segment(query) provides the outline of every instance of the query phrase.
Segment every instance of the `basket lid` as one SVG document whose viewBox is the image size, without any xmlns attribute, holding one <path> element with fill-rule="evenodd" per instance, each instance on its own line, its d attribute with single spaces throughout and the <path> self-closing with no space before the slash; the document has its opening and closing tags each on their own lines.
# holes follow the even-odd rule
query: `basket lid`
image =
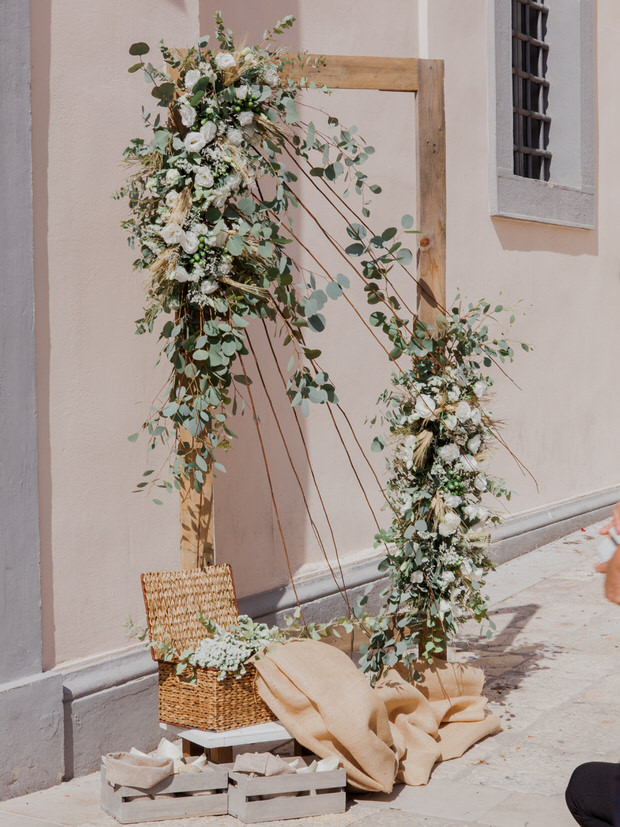
<svg viewBox="0 0 620 827">
<path fill-rule="evenodd" d="M 238 619 L 238 610 L 231 569 L 227 563 L 211 566 L 204 570 L 194 569 L 175 571 L 145 572 L 141 576 L 149 632 L 152 638 L 169 639 L 173 647 L 179 652 L 190 647 L 195 647 L 206 636 L 205 629 L 198 619 L 197 614 L 213 620 L 226 629 Z"/>
</svg>

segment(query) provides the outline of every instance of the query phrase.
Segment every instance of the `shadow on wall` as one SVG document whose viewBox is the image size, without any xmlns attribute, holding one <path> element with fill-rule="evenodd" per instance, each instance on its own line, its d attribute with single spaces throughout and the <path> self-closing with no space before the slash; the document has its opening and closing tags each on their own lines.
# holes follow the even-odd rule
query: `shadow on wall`
<svg viewBox="0 0 620 827">
<path fill-rule="evenodd" d="M 51 5 L 50 0 L 42 0 L 31 6 L 31 75 L 34 259 L 37 412 L 38 434 L 39 500 L 42 634 L 42 657 L 43 669 L 49 669 L 56 664 L 54 629 L 54 594 L 52 548 L 52 488 L 50 422 L 50 350 L 51 346 L 48 244 L 48 154 L 50 111 Z"/>
</svg>

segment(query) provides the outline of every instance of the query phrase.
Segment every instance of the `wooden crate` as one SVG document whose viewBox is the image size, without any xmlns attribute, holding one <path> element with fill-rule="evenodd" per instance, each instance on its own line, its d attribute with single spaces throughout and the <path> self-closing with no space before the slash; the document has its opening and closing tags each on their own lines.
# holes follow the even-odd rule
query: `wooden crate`
<svg viewBox="0 0 620 827">
<path fill-rule="evenodd" d="M 183 773 L 170 776 L 148 790 L 112 785 L 107 782 L 104 766 L 101 772 L 102 787 L 101 807 L 118 821 L 123 824 L 181 818 L 187 816 L 212 815 L 220 815 L 228 813 L 228 772 L 226 768 L 211 764 L 201 773 Z"/>
<path fill-rule="evenodd" d="M 346 796 L 345 792 L 346 774 L 344 768 L 329 772 L 283 775 L 267 777 L 250 777 L 244 773 L 229 772 L 229 795 L 228 812 L 245 823 L 252 823 L 344 812 L 346 808 Z M 313 758 L 303 758 L 309 763 Z"/>
</svg>

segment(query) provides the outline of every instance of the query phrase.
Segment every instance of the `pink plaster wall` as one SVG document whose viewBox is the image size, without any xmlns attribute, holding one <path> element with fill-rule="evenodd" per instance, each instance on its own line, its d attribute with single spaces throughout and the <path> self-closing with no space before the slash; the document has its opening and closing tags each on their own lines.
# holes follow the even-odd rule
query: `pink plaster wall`
<svg viewBox="0 0 620 827">
<path fill-rule="evenodd" d="M 131 270 L 132 257 L 119 226 L 127 208 L 110 198 L 125 176 L 120 157 L 128 139 L 140 133 L 140 103 L 149 104 L 150 94 L 141 76 L 126 73 L 132 61 L 126 50 L 137 39 L 156 44 L 163 33 L 171 42 L 186 43 L 198 37 L 197 2 L 151 1 L 147 15 L 144 5 L 113 0 L 103 3 L 37 1 L 32 4 L 33 133 L 36 263 L 37 373 L 39 416 L 44 666 L 123 647 L 129 643 L 122 625 L 125 615 L 144 616 L 139 583 L 140 571 L 178 566 L 178 504 L 172 495 L 160 509 L 131 491 L 146 466 L 145 443 L 129 444 L 126 436 L 137 430 L 165 376 L 155 369 L 156 341 L 135 337 L 133 321 L 140 316 L 142 278 Z"/>
<path fill-rule="evenodd" d="M 183 46 L 210 30 L 215 3 L 204 0 L 154 0 L 145 15 L 143 4 L 37 0 L 33 5 L 33 141 L 36 237 L 35 242 L 44 650 L 47 667 L 127 646 L 122 621 L 127 613 L 142 617 L 139 571 L 178 566 L 178 506 L 173 496 L 160 508 L 130 491 L 145 466 L 145 445 L 128 443 L 164 377 L 153 369 L 157 342 L 133 335 L 133 320 L 140 315 L 142 285 L 118 225 L 125 208 L 108 198 L 124 177 L 119 158 L 126 140 L 140 132 L 139 105 L 150 98 L 141 77 L 127 74 L 129 44 L 137 39 Z M 495 410 L 507 420 L 505 438 L 538 478 L 540 494 L 503 454 L 494 458 L 494 467 L 520 491 L 512 506 L 515 514 L 614 485 L 618 479 L 611 410 L 618 408 L 616 316 L 620 298 L 617 183 L 620 172 L 615 143 L 620 117 L 613 106 L 600 106 L 599 230 L 593 232 L 489 218 L 486 18 L 479 0 L 392 0 L 388 6 L 367 0 L 272 0 L 262 3 L 228 0 L 224 7 L 228 26 L 253 43 L 276 17 L 295 12 L 299 23 L 283 40 L 288 47 L 326 53 L 421 56 L 445 59 L 448 157 L 448 295 L 460 287 L 470 299 L 483 295 L 522 306 L 528 314 L 519 318 L 515 335 L 536 345 L 534 354 L 519 356 L 512 373 L 523 390 L 498 380 Z M 289 582 L 253 423 L 247 415 L 233 426 L 241 440 L 223 460 L 229 472 L 216 480 L 216 554 L 232 563 L 240 596 Z M 415 208 L 413 99 L 394 93 L 337 92 L 325 102 L 346 123 L 354 122 L 378 151 L 368 168 L 387 193 L 377 201 L 376 223 L 381 229 Z M 328 306 L 328 330 L 321 338 L 325 363 L 364 446 L 370 443 L 375 399 L 389 378 L 385 358 L 342 299 Z M 341 554 L 349 559 L 369 551 L 375 529 L 325 410 L 315 410 L 302 426 Z M 255 397 L 293 571 L 297 578 L 324 565 L 255 370 Z M 258 354 L 266 355 L 264 374 L 317 523 L 328 539 L 291 413 L 282 397 L 261 328 L 250 333 Z M 611 0 L 600 0 L 599 91 L 601 101 L 612 100 L 620 64 L 614 45 L 620 26 L 620 11 Z M 303 240 L 334 272 L 347 271 L 304 216 L 297 221 Z M 376 511 L 382 501 L 368 469 L 358 463 Z M 301 189 L 311 208 L 321 209 L 310 184 Z M 341 233 L 340 220 L 329 216 L 330 231 Z M 403 281 L 399 287 L 413 300 L 412 286 Z M 372 455 L 374 467 L 381 472 L 383 457 Z M 314 106 L 320 94 L 312 91 L 306 101 Z"/>
<path fill-rule="evenodd" d="M 510 513 L 519 513 L 618 485 L 620 453 L 613 415 L 620 402 L 620 388 L 612 377 L 617 376 L 620 347 L 617 336 L 617 312 L 620 305 L 620 245 L 617 232 L 619 163 L 615 137 L 620 124 L 617 108 L 610 104 L 614 79 L 620 67 L 614 37 L 620 23 L 620 8 L 610 1 L 598 4 L 598 230 L 590 231 L 516 220 L 489 217 L 488 190 L 487 25 L 485 15 L 473 13 L 481 4 L 459 0 L 433 0 L 429 5 L 429 56 L 445 58 L 446 93 L 448 212 L 448 297 L 460 288 L 471 300 L 484 296 L 517 308 L 514 340 L 533 343 L 534 353 L 526 354 L 519 349 L 510 373 L 521 390 L 499 375 L 495 391 L 494 412 L 507 423 L 503 434 L 509 446 L 524 461 L 538 481 L 539 491 L 530 479 L 522 476 L 507 453 L 500 449 L 493 461 L 493 469 L 512 484 L 518 495 L 510 504 Z"/>
</svg>

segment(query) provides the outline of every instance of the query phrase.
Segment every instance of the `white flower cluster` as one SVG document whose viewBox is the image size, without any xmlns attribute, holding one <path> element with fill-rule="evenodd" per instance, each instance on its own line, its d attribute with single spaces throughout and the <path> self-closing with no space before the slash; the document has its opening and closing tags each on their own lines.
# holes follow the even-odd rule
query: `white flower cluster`
<svg viewBox="0 0 620 827">
<path fill-rule="evenodd" d="M 388 406 L 387 419 L 395 441 L 393 454 L 388 463 L 390 474 L 388 485 L 390 503 L 400 518 L 393 524 L 390 540 L 401 543 L 404 551 L 402 565 L 410 590 L 431 588 L 440 621 L 448 618 L 454 621 L 465 614 L 473 580 L 481 578 L 483 571 L 478 565 L 469 563 L 469 555 L 476 557 L 476 537 L 485 532 L 494 516 L 481 501 L 484 492 L 501 493 L 480 467 L 482 456 L 492 438 L 489 415 L 482 410 L 481 403 L 492 381 L 466 365 L 446 366 L 441 374 L 432 374 L 424 381 L 415 380 L 411 375 L 395 375 L 395 389 L 384 396 Z"/>
<path fill-rule="evenodd" d="M 211 634 L 201 642 L 195 651 L 188 659 L 189 665 L 207 668 L 215 668 L 219 669 L 218 680 L 223 681 L 230 673 L 239 678 L 246 672 L 245 665 L 248 660 L 270 644 L 279 639 L 280 631 L 277 627 L 270 628 L 265 624 L 257 624 L 245 615 L 240 615 L 236 624 L 226 631 L 212 621 L 205 622 Z"/>
<path fill-rule="evenodd" d="M 146 182 L 144 197 L 156 200 L 150 228 L 151 235 L 143 238 L 144 247 L 156 255 L 164 254 L 177 265 L 168 272 L 168 278 L 181 284 L 188 283 L 187 298 L 191 303 L 201 306 L 213 303 L 212 295 L 222 289 L 220 279 L 228 275 L 232 268 L 234 258 L 225 251 L 228 238 L 238 232 L 241 222 L 227 216 L 217 223 L 216 232 L 209 232 L 203 224 L 206 212 L 213 207 L 223 214 L 227 206 L 248 195 L 258 172 L 251 164 L 244 149 L 255 133 L 255 120 L 261 103 L 267 100 L 281 84 L 275 65 L 249 48 L 237 53 L 222 51 L 213 53 L 185 72 L 178 84 L 181 93 L 175 105 L 182 128 L 172 137 L 164 168 L 153 172 Z M 189 209 L 179 210 L 182 193 L 191 195 Z M 252 69 L 251 76 L 242 74 Z"/>
</svg>

